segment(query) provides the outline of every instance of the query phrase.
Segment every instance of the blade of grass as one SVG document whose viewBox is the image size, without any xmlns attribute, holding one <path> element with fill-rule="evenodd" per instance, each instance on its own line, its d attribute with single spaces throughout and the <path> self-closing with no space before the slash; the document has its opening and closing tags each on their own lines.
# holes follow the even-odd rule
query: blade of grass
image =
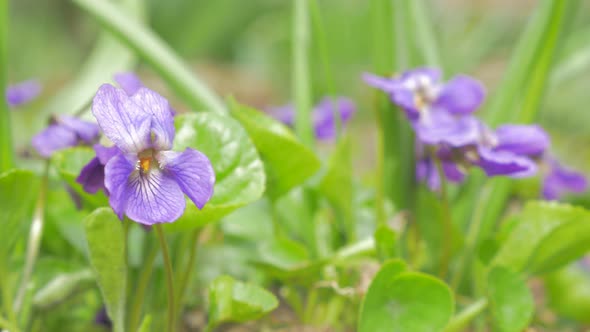
<svg viewBox="0 0 590 332">
<path fill-rule="evenodd" d="M 227 111 L 221 100 L 203 83 L 193 75 L 191 71 L 165 42 L 148 29 L 140 24 L 137 20 L 125 15 L 119 6 L 109 1 L 81 0 L 71 0 L 77 5 L 97 20 L 102 26 L 134 51 L 155 69 L 177 94 L 181 97 L 195 110 L 202 109 L 219 113 L 226 113 Z"/>
<path fill-rule="evenodd" d="M 407 33 L 413 35 L 413 39 L 417 45 L 416 46 L 417 52 L 423 60 L 422 62 L 427 65 L 441 68 L 442 64 L 433 28 L 432 19 L 427 11 L 424 0 L 406 0 L 407 12 L 410 16 L 412 20 L 406 20 L 412 25 L 407 27 Z"/>
<path fill-rule="evenodd" d="M 295 104 L 296 113 L 295 120 L 295 131 L 303 143 L 309 147 L 313 148 L 314 142 L 314 134 L 311 122 L 311 87 L 309 63 L 310 34 L 309 31 L 309 4 L 308 0 L 294 0 L 293 5 L 293 33 L 292 56 L 293 93 Z"/>
<path fill-rule="evenodd" d="M 0 91 L 1 95 L 0 106 L 0 173 L 6 171 L 12 167 L 14 162 L 14 151 L 12 141 L 10 119 L 10 115 L 5 96 L 7 73 L 7 39 L 8 35 L 7 31 L 8 27 L 8 0 L 0 0 Z"/>
<path fill-rule="evenodd" d="M 396 206 L 400 206 L 401 196 L 400 192 L 395 190 L 399 187 L 394 185 L 399 173 L 399 166 L 397 162 L 398 150 L 397 134 L 399 125 L 396 111 L 385 94 L 378 93 L 375 100 L 375 107 L 377 111 L 377 119 L 378 129 L 377 145 L 376 193 L 376 213 L 378 224 L 386 224 L 385 205 L 385 199 L 391 199 Z M 373 69 L 376 73 L 387 76 L 393 74 L 395 61 L 394 48 L 394 33 L 393 4 L 391 0 L 372 0 L 370 4 L 370 19 L 372 23 L 370 36 L 373 36 L 372 47 L 372 55 Z"/>
<path fill-rule="evenodd" d="M 571 34 L 567 41 L 563 51 L 552 72 L 550 80 L 550 87 L 554 88 L 567 81 L 573 79 L 578 76 L 587 73 L 587 69 L 590 68 L 590 29 L 588 27 Z"/>
</svg>

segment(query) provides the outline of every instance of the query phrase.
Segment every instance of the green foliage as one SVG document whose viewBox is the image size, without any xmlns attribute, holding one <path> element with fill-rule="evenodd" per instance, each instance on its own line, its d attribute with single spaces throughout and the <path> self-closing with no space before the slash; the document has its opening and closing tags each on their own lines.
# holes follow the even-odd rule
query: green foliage
<svg viewBox="0 0 590 332">
<path fill-rule="evenodd" d="M 56 276 L 42 288 L 36 292 L 33 298 L 33 304 L 37 310 L 47 310 L 60 304 L 84 289 L 92 287 L 95 281 L 92 270 L 86 269 L 80 271 L 69 273 L 63 273 Z"/>
<path fill-rule="evenodd" d="M 558 314 L 585 324 L 590 324 L 590 317 L 587 312 L 590 312 L 590 278 L 586 269 L 577 264 L 573 264 L 565 268 L 550 274 L 545 277 L 544 281 L 549 307 Z"/>
<path fill-rule="evenodd" d="M 120 332 L 124 331 L 127 281 L 126 241 L 122 223 L 112 211 L 110 208 L 99 208 L 89 215 L 84 221 L 89 251 L 90 261 L 94 269 L 95 275 L 102 294 L 109 316 L 113 322 L 114 332 Z"/>
<path fill-rule="evenodd" d="M 509 266 L 516 271 L 545 272 L 559 267 L 580 256 L 589 249 L 585 239 L 588 239 L 590 229 L 587 225 L 590 221 L 590 212 L 578 207 L 552 202 L 533 202 L 526 205 L 524 209 L 516 218 L 516 223 L 499 250 L 492 263 L 498 265 Z"/>
<path fill-rule="evenodd" d="M 0 174 L 0 217 L 2 230 L 0 233 L 0 262 L 5 262 L 8 254 L 12 246 L 20 236 L 20 232 L 24 229 L 24 225 L 28 224 L 25 219 L 31 215 L 31 208 L 37 195 L 37 190 L 39 182 L 37 178 L 33 173 L 29 171 L 14 169 Z"/>
<path fill-rule="evenodd" d="M 454 307 L 453 296 L 450 289 L 442 282 L 434 278 L 424 274 L 413 272 L 408 272 L 404 263 L 398 260 L 394 260 L 384 264 L 370 285 L 362 304 L 359 320 L 358 331 L 363 332 L 396 331 L 442 331 L 453 315 Z"/>
<path fill-rule="evenodd" d="M 532 317 L 534 310 L 534 303 L 532 295 L 525 282 L 522 276 L 506 268 L 498 266 L 492 269 L 488 275 L 488 294 L 494 325 L 500 332 L 518 332 L 523 330 L 528 324 Z"/>
<path fill-rule="evenodd" d="M 221 101 L 202 82 L 196 78 L 182 61 L 165 43 L 151 31 L 143 26 L 138 20 L 127 17 L 119 6 L 110 2 L 97 2 L 90 0 L 74 0 L 73 2 L 89 13 L 117 38 L 128 47 L 132 49 L 158 72 L 180 96 L 196 110 L 204 108 L 209 111 L 221 113 L 226 113 L 225 108 Z"/>
<path fill-rule="evenodd" d="M 89 209 L 93 209 L 108 205 L 108 200 L 103 191 L 99 191 L 95 194 L 89 194 L 83 190 L 82 186 L 75 181 L 82 169 L 91 159 L 95 157 L 95 153 L 91 148 L 85 147 L 75 147 L 56 152 L 53 156 L 53 166 L 57 169 L 58 173 L 70 188 L 72 188 L 76 194 L 80 196 L 84 205 L 86 205 Z"/>
<path fill-rule="evenodd" d="M 218 325 L 223 322 L 243 322 L 259 318 L 275 309 L 278 305 L 278 301 L 275 296 L 271 293 L 258 286 L 237 281 L 228 276 L 220 276 L 213 281 L 209 287 L 209 321 L 208 326 L 213 327 Z"/>
<path fill-rule="evenodd" d="M 192 202 L 188 203 L 184 215 L 174 223 L 165 225 L 169 230 L 184 230 L 198 228 L 208 223 L 216 221 L 238 208 L 258 200 L 262 196 L 265 186 L 265 176 L 263 164 L 259 157 L 254 145 L 244 129 L 231 117 L 209 113 L 176 116 L 175 123 L 177 131 L 174 143 L 174 150 L 181 151 L 188 147 L 194 148 L 204 153 L 210 160 L 215 171 L 216 179 L 213 198 L 200 211 Z"/>
<path fill-rule="evenodd" d="M 320 166 L 320 162 L 313 152 L 301 143 L 286 126 L 257 110 L 232 102 L 231 113 L 243 126 L 252 140 L 264 163 L 267 180 L 266 190 L 271 199 L 276 199 L 296 186 L 301 184 L 318 170 Z"/>
</svg>

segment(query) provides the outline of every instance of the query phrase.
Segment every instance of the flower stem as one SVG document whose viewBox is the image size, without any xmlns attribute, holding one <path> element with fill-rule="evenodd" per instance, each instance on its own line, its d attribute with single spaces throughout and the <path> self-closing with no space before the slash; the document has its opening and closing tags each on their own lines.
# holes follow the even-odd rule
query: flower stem
<svg viewBox="0 0 590 332">
<path fill-rule="evenodd" d="M 178 290 L 176 299 L 175 308 L 177 313 L 181 312 L 181 307 L 183 303 L 184 294 L 190 279 L 193 271 L 196 258 L 197 248 L 197 244 L 201 229 L 198 228 L 193 231 L 189 244 L 190 251 L 186 268 L 183 274 L 179 283 L 180 286 Z"/>
<path fill-rule="evenodd" d="M 158 247 L 153 244 L 150 247 L 150 251 L 147 257 L 144 262 L 135 291 L 135 296 L 133 304 L 130 315 L 129 327 L 128 331 L 136 331 L 138 325 L 140 320 L 141 310 L 142 306 L 144 302 L 145 294 L 152 272 L 153 266 L 156 256 L 158 252 Z"/>
<path fill-rule="evenodd" d="M 18 313 L 22 305 L 38 254 L 42 236 L 44 223 L 44 215 L 47 192 L 49 167 L 50 163 L 46 161 L 38 198 L 34 212 L 30 230 L 28 242 L 27 246 L 25 266 L 22 279 L 14 303 L 14 311 Z"/>
<path fill-rule="evenodd" d="M 308 147 L 312 148 L 314 144 L 314 134 L 311 121 L 311 81 L 309 75 L 309 49 L 310 45 L 309 26 L 309 5 L 308 0 L 294 0 L 293 5 L 293 41 L 292 50 L 293 88 L 293 92 L 296 110 L 295 123 L 295 131 L 303 143 Z"/>
<path fill-rule="evenodd" d="M 475 249 L 483 218 L 484 207 L 488 201 L 490 192 L 488 185 L 482 191 L 480 198 L 477 201 L 472 220 L 469 226 L 465 244 L 465 249 L 451 282 L 452 289 L 456 290 L 459 286 L 466 268 L 470 263 L 472 256 L 472 254 Z"/>
<path fill-rule="evenodd" d="M 168 332 L 175 332 L 175 322 L 174 307 L 175 303 L 174 298 L 173 273 L 169 252 L 167 242 L 161 225 L 157 223 L 154 227 L 156 231 L 161 247 L 165 268 L 167 285 L 168 299 Z"/>
<path fill-rule="evenodd" d="M 467 325 L 478 315 L 487 307 L 488 303 L 487 299 L 483 298 L 473 303 L 464 309 L 454 317 L 445 328 L 443 332 L 451 332 L 464 331 Z"/>
<path fill-rule="evenodd" d="M 441 161 L 440 161 L 433 152 L 432 157 L 435 163 L 441 185 L 441 193 L 440 198 L 443 209 L 443 216 L 441 221 L 443 232 L 442 250 L 439 269 L 439 276 L 444 279 L 448 271 L 452 247 L 452 221 L 450 205 L 447 194 L 447 181 L 444 174 Z"/>
</svg>

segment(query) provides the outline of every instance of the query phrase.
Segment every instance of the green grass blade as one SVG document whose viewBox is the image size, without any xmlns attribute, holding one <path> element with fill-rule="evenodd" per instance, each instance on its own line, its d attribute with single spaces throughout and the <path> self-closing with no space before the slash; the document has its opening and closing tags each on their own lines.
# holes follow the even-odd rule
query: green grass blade
<svg viewBox="0 0 590 332">
<path fill-rule="evenodd" d="M 407 26 L 408 34 L 412 34 L 414 38 L 413 39 L 416 44 L 416 49 L 420 56 L 423 60 L 423 64 L 441 68 L 443 65 L 440 57 L 436 39 L 434 32 L 433 22 L 428 12 L 424 0 L 406 0 L 407 12 L 411 18 L 411 26 Z"/>
<path fill-rule="evenodd" d="M 0 174 L 13 166 L 14 158 L 14 152 L 12 144 L 10 112 L 6 103 L 5 97 L 7 70 L 7 48 L 8 8 L 8 0 L 0 0 L 0 91 L 1 95 L 0 106 Z"/>
<path fill-rule="evenodd" d="M 116 5 L 108 1 L 82 0 L 71 0 L 97 20 L 103 27 L 111 32 L 124 43 L 132 49 L 155 69 L 177 94 L 183 98 L 194 110 L 204 109 L 210 111 L 221 113 L 227 112 L 224 104 L 207 86 L 191 74 L 190 70 L 165 42 L 158 37 L 151 31 L 143 26 L 136 20 L 124 15 L 122 10 Z"/>
<path fill-rule="evenodd" d="M 295 125 L 295 131 L 305 145 L 312 148 L 314 144 L 314 134 L 311 121 L 311 87 L 309 58 L 310 40 L 309 0 L 294 0 L 293 13 L 293 35 L 292 54 L 293 68 L 292 72 L 293 78 L 293 92 L 296 110 Z"/>
</svg>

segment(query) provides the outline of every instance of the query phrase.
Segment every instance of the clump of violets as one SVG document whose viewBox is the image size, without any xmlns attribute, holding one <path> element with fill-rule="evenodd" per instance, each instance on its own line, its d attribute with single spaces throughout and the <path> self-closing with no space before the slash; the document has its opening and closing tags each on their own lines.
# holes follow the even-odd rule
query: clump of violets
<svg viewBox="0 0 590 332">
<path fill-rule="evenodd" d="M 57 115 L 52 118 L 49 126 L 36 135 L 32 139 L 32 146 L 43 158 L 48 158 L 57 151 L 70 147 L 81 145 L 91 145 L 98 140 L 99 132 L 98 126 L 94 123 L 82 120 L 75 117 L 64 115 Z"/>
<path fill-rule="evenodd" d="M 432 190 L 439 190 L 440 180 L 436 165 L 438 161 L 447 180 L 454 182 L 462 182 L 469 167 L 479 167 L 489 176 L 509 176 L 515 178 L 529 177 L 538 173 L 539 164 L 549 164 L 549 171 L 544 175 L 543 196 L 547 199 L 556 199 L 568 192 L 584 192 L 588 186 L 583 175 L 563 168 L 547 155 L 551 139 L 539 125 L 503 125 L 493 130 L 473 115 L 484 101 L 486 93 L 482 83 L 466 75 L 458 75 L 443 83 L 440 70 L 432 68 L 416 68 L 389 79 L 366 73 L 363 77 L 366 83 L 387 93 L 393 102 L 403 110 L 416 135 L 416 175 L 418 180 L 425 181 Z"/>
<path fill-rule="evenodd" d="M 346 125 L 356 111 L 356 107 L 352 100 L 344 97 L 325 97 L 312 109 L 312 118 L 315 136 L 319 140 L 328 141 L 334 139 L 336 135 L 337 121 L 337 115 L 340 119 L 341 126 Z M 289 126 L 294 126 L 295 118 L 295 107 L 291 104 L 274 108 L 270 110 L 270 115 Z"/>
<path fill-rule="evenodd" d="M 148 88 L 140 87 L 133 93 L 127 88 L 121 89 L 105 83 L 99 89 L 93 101 L 92 111 L 104 135 L 112 141 L 118 151 L 110 150 L 102 159 L 97 150 L 97 160 L 99 164 L 106 161 L 104 168 L 104 185 L 109 195 L 109 203 L 121 220 L 124 215 L 141 224 L 149 225 L 176 221 L 185 210 L 185 193 L 198 208 L 203 208 L 212 196 L 215 176 L 212 166 L 208 158 L 199 151 L 189 148 L 181 152 L 172 151 L 175 130 L 173 120 L 173 113 L 166 99 Z"/>
<path fill-rule="evenodd" d="M 29 102 L 33 100 L 40 94 L 42 89 L 41 85 L 38 80 L 28 80 L 12 85 L 8 86 L 5 92 L 6 101 L 9 106 L 14 107 L 20 106 Z"/>
</svg>

